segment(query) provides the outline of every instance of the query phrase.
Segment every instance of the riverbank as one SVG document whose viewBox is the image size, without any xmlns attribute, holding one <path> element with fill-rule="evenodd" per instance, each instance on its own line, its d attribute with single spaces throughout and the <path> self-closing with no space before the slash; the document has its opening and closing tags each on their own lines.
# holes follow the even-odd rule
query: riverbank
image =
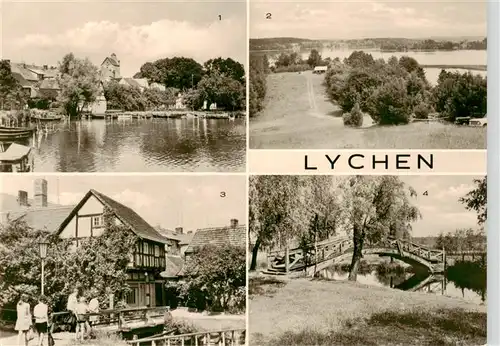
<svg viewBox="0 0 500 346">
<path fill-rule="evenodd" d="M 301 345 L 305 344 L 324 345 L 382 345 L 453 344 L 464 341 L 468 344 L 484 344 L 486 340 L 486 307 L 458 299 L 418 292 L 408 292 L 344 281 L 325 281 L 300 278 L 273 277 L 255 274 L 249 278 L 249 330 L 252 345 Z"/>
</svg>

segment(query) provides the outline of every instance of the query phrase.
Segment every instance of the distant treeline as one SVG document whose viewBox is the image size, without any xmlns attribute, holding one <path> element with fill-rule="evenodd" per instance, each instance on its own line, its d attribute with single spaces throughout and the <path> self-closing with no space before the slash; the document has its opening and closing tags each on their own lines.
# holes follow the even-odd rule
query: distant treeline
<svg viewBox="0 0 500 346">
<path fill-rule="evenodd" d="M 324 49 L 337 49 L 341 48 L 348 49 L 378 49 L 388 51 L 401 51 L 399 52 L 418 50 L 432 51 L 447 50 L 487 50 L 487 39 L 477 40 L 458 40 L 454 41 L 448 40 L 418 39 L 392 38 L 377 38 L 344 40 L 313 40 L 297 38 L 264 38 L 262 39 L 250 39 L 250 50 L 254 51 L 265 50 L 297 50 Z"/>
<path fill-rule="evenodd" d="M 468 73 L 463 74 L 441 71 L 436 87 L 431 86 L 427 80 L 423 69 L 414 58 L 404 56 L 400 58 L 390 57 L 387 62 L 383 59 L 375 60 L 372 55 L 361 51 L 355 51 L 341 63 L 337 58 L 331 63 L 325 77 L 325 83 L 327 94 L 332 102 L 339 105 L 344 113 L 344 121 L 346 125 L 355 126 L 362 126 L 363 113 L 367 113 L 375 123 L 383 125 L 408 124 L 413 118 L 426 119 L 432 114 L 451 121 L 458 117 L 483 117 L 486 113 L 486 78 Z"/>
</svg>

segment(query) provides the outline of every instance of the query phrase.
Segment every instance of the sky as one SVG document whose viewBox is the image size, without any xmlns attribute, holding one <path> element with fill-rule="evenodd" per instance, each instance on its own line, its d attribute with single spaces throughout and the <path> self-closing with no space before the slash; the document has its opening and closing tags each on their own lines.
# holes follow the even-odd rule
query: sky
<svg viewBox="0 0 500 346">
<path fill-rule="evenodd" d="M 360 1 L 356 0 L 348 1 L 310 1 L 306 0 L 296 1 L 271 0 L 263 1 L 253 0 L 250 4 L 250 38 L 279 37 L 293 37 L 313 39 L 346 39 L 383 37 L 414 38 L 469 36 L 486 36 L 487 28 L 487 1 L 469 0 L 470 1 L 444 0 L 439 1 L 427 0 L 421 0 L 417 2 L 405 1 L 390 1 L 372 0 Z M 270 19 L 266 19 L 268 13 L 272 14 Z"/>
<path fill-rule="evenodd" d="M 246 65 L 246 16 L 246 3 L 241 0 L 233 0 L 217 2 L 208 0 L 188 1 L 119 1 L 115 0 L 103 2 L 95 0 L 82 1 L 72 0 L 45 2 L 36 0 L 28 2 L 4 0 L 1 6 L 2 33 L 1 38 L 2 57 L 17 62 L 56 65 L 66 53 L 72 52 L 78 57 L 89 57 L 94 64 L 100 65 L 106 56 L 115 53 L 121 62 L 121 74 L 125 77 L 132 77 L 145 62 L 167 57 L 180 56 L 191 57 L 201 63 L 213 57 L 230 57 Z"/>
<path fill-rule="evenodd" d="M 468 211 L 463 204 L 459 202 L 459 198 L 464 196 L 470 191 L 475 188 L 474 179 L 481 179 L 484 177 L 476 176 L 399 176 L 407 185 L 411 186 L 417 191 L 418 195 L 413 201 L 420 211 L 422 215 L 422 219 L 414 223 L 412 227 L 412 236 L 416 237 L 431 236 L 437 236 L 441 231 L 446 232 L 453 232 L 457 229 L 462 228 L 478 228 L 477 221 L 477 215 L 475 211 Z M 427 191 L 427 195 L 423 194 Z"/>
<path fill-rule="evenodd" d="M 45 178 L 48 183 L 48 202 L 58 203 L 58 189 L 59 191 L 59 205 L 76 205 L 90 189 L 94 189 L 131 208 L 154 227 L 158 225 L 172 230 L 176 227 L 182 227 L 187 231 L 199 228 L 225 226 L 230 224 L 230 219 L 238 219 L 240 224 L 246 224 L 246 177 L 238 175 L 167 175 L 159 176 L 153 175 L 115 176 L 75 175 L 47 176 L 37 175 L 23 176 L 18 175 L 9 177 L 9 183 L 1 186 L 2 193 L 17 196 L 19 190 L 24 190 L 28 192 L 28 198 L 33 198 L 34 178 Z M 221 197 L 221 192 L 225 192 L 225 197 Z"/>
</svg>

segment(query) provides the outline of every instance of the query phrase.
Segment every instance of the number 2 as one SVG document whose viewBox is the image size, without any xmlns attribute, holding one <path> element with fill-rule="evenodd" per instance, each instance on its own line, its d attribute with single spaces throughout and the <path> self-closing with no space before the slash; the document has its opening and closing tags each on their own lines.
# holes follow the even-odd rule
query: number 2
<svg viewBox="0 0 500 346">
<path fill-rule="evenodd" d="M 266 19 L 272 19 L 272 14 L 270 13 L 266 13 Z"/>
</svg>

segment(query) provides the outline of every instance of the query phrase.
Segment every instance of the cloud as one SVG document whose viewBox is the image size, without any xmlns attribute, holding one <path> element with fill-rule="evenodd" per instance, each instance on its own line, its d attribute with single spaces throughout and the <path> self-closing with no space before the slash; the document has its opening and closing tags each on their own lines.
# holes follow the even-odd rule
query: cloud
<svg viewBox="0 0 500 346">
<path fill-rule="evenodd" d="M 230 57 L 242 63 L 246 62 L 246 46 L 245 42 L 246 32 L 245 23 L 232 18 L 221 21 L 217 20 L 202 27 L 190 22 L 164 19 L 141 25 L 126 25 L 108 21 L 99 21 L 87 22 L 81 26 L 69 29 L 56 35 L 42 34 L 28 34 L 11 42 L 12 47 L 4 49 L 8 52 L 24 52 L 23 56 L 29 55 L 33 56 L 39 50 L 55 52 L 56 59 L 60 60 L 63 54 L 71 51 L 78 55 L 88 56 L 97 64 L 101 62 L 105 56 L 114 52 L 122 61 L 122 75 L 130 75 L 138 71 L 140 67 L 144 62 L 166 57 L 179 56 L 192 57 L 200 63 L 217 56 Z"/>
<path fill-rule="evenodd" d="M 152 197 L 137 191 L 133 191 L 129 189 L 122 190 L 123 191 L 113 195 L 112 198 L 121 203 L 129 207 L 134 210 L 146 210 L 154 205 L 154 200 L 151 198 Z"/>
</svg>

